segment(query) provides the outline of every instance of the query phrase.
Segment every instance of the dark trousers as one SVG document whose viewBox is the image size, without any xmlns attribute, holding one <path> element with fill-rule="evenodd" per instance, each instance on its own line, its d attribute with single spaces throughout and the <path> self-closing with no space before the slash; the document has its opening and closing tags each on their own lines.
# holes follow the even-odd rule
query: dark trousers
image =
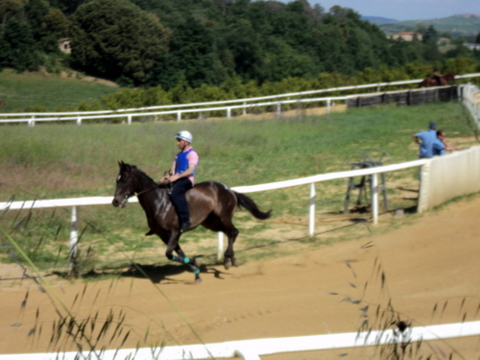
<svg viewBox="0 0 480 360">
<path fill-rule="evenodd" d="M 192 188 L 192 182 L 187 178 L 181 178 L 173 183 L 173 186 L 170 194 L 170 198 L 176 210 L 179 220 L 180 226 L 190 220 L 188 204 L 186 200 L 185 193 L 188 190 Z"/>
</svg>

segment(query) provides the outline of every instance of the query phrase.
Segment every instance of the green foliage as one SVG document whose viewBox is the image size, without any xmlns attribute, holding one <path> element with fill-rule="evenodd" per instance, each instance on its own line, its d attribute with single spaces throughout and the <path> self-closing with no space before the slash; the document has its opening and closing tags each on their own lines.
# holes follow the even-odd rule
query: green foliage
<svg viewBox="0 0 480 360">
<path fill-rule="evenodd" d="M 137 83 L 142 82 L 146 76 L 146 72 L 152 68 L 156 58 L 166 53 L 169 31 L 162 26 L 155 15 L 149 14 L 127 1 L 107 0 L 97 0 L 86 3 L 79 7 L 72 18 L 71 36 L 72 40 L 72 55 L 75 61 L 85 69 L 93 73 L 112 79 L 117 79 L 124 75 Z"/>
<path fill-rule="evenodd" d="M 352 9 L 334 6 L 327 12 L 318 5 L 312 7 L 307 0 L 295 0 L 287 3 L 249 0 L 235 1 L 189 0 L 185 1 L 167 0 L 158 1 L 150 0 L 68 0 L 5 0 L 0 3 L 0 15 L 3 19 L 0 28 L 0 68 L 13 67 L 19 72 L 45 67 L 48 71 L 58 72 L 62 67 L 69 66 L 86 73 L 115 81 L 123 87 L 161 87 L 167 91 L 174 89 L 197 89 L 203 85 L 222 87 L 231 80 L 244 84 L 255 83 L 259 85 L 279 82 L 288 78 L 300 78 L 313 81 L 323 73 L 335 73 L 352 77 L 365 70 L 373 74 L 381 69 L 400 69 L 410 62 L 441 63 L 450 58 L 462 56 L 477 59 L 477 54 L 458 44 L 453 48 L 440 52 L 435 40 L 440 36 L 435 24 L 422 24 L 418 26 L 424 35 L 424 42 L 414 41 L 389 40 L 378 26 L 360 19 L 360 15 Z M 58 39 L 71 38 L 72 55 L 60 56 Z M 382 70 L 382 77 L 396 78 Z"/>
<path fill-rule="evenodd" d="M 0 40 L 0 68 L 5 67 L 9 67 L 13 68 L 17 71 L 22 72 L 28 70 L 37 70 L 40 63 L 38 55 L 35 51 L 34 46 L 35 43 L 31 26 L 27 23 L 22 22 L 13 16 L 7 22 Z"/>
</svg>

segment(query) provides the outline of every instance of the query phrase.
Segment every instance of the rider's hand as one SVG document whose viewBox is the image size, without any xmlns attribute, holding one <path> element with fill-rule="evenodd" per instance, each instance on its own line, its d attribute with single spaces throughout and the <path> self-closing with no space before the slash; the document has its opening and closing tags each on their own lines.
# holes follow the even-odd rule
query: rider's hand
<svg viewBox="0 0 480 360">
<path fill-rule="evenodd" d="M 160 183 L 164 183 L 165 181 L 169 180 L 170 176 L 168 175 L 163 176 L 160 180 Z"/>
<path fill-rule="evenodd" d="M 170 182 L 174 182 L 178 180 L 181 177 L 177 174 L 175 174 L 168 177 L 168 178 Z"/>
</svg>

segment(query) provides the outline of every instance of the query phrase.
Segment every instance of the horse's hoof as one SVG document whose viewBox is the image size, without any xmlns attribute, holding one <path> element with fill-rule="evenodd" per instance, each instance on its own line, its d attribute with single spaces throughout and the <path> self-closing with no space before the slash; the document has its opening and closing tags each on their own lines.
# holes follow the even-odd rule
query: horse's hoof
<svg viewBox="0 0 480 360">
<path fill-rule="evenodd" d="M 229 259 L 225 259 L 224 262 L 224 268 L 227 270 L 229 270 L 231 266 L 231 260 Z"/>
<path fill-rule="evenodd" d="M 196 275 L 195 278 L 195 283 L 201 283 L 202 281 L 199 275 Z"/>
<path fill-rule="evenodd" d="M 238 267 L 240 266 L 240 262 L 236 259 L 234 257 L 233 262 L 233 266 Z"/>
</svg>

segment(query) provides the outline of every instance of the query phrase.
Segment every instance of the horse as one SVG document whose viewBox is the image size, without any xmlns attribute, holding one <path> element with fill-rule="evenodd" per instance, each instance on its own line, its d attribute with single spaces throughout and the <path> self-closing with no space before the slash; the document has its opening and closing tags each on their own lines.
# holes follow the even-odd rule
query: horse
<svg viewBox="0 0 480 360">
<path fill-rule="evenodd" d="M 150 230 L 149 234 L 156 234 L 167 246 L 165 255 L 168 259 L 188 265 L 195 275 L 195 282 L 200 282 L 200 265 L 195 258 L 191 259 L 186 256 L 179 244 L 181 234 L 177 214 L 169 198 L 170 184 L 159 184 L 134 165 L 129 165 L 120 160 L 119 164 L 120 170 L 116 180 L 116 188 L 112 206 L 124 208 L 132 195 L 136 195 L 140 204 L 145 212 Z M 189 205 L 191 226 L 187 231 L 192 230 L 200 225 L 215 232 L 224 232 L 228 238 L 228 246 L 224 254 L 223 266 L 228 270 L 232 264 L 238 266 L 233 247 L 239 231 L 232 223 L 232 218 L 236 208 L 243 208 L 247 210 L 256 218 L 262 220 L 268 219 L 271 215 L 272 210 L 265 212 L 261 211 L 256 204 L 250 197 L 232 190 L 219 182 L 211 181 L 206 181 L 197 184 L 186 193 L 186 198 Z"/>
<path fill-rule="evenodd" d="M 455 79 L 456 73 L 452 72 L 449 72 L 441 77 L 441 84 L 438 84 L 436 79 L 434 78 L 427 77 L 421 82 L 420 83 L 418 87 L 428 87 L 441 86 L 445 86 L 454 81 Z"/>
</svg>

